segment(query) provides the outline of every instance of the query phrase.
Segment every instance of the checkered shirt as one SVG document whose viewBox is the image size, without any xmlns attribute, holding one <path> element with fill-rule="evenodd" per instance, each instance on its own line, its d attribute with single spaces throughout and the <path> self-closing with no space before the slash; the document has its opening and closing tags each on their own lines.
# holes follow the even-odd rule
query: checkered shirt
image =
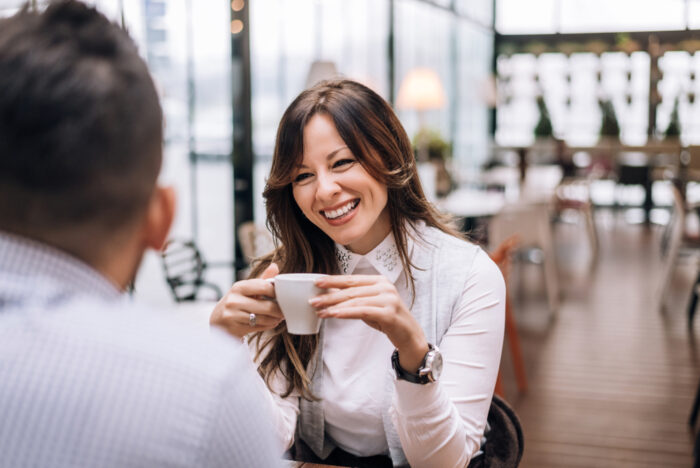
<svg viewBox="0 0 700 468">
<path fill-rule="evenodd" d="M 259 380 L 243 346 L 219 332 L 203 333 L 165 314 L 136 304 L 96 271 L 70 255 L 27 239 L 0 232 L 0 467 L 279 467 L 281 450 L 273 438 L 274 433 L 260 389 Z"/>
</svg>

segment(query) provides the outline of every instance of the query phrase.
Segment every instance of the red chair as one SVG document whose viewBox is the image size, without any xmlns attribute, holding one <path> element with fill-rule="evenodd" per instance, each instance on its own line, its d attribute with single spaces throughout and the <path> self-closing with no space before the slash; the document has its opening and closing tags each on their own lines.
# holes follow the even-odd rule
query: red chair
<svg viewBox="0 0 700 468">
<path fill-rule="evenodd" d="M 527 381 L 524 361 L 521 350 L 517 327 L 512 311 L 511 302 L 508 293 L 508 280 L 510 265 L 510 259 L 511 253 L 518 244 L 517 236 L 513 236 L 506 239 L 500 244 L 489 254 L 491 258 L 499 267 L 506 281 L 505 327 L 505 338 L 507 339 L 513 362 L 518 390 L 522 393 L 527 392 Z M 500 371 L 496 382 L 495 393 L 500 396 L 504 396 Z"/>
</svg>

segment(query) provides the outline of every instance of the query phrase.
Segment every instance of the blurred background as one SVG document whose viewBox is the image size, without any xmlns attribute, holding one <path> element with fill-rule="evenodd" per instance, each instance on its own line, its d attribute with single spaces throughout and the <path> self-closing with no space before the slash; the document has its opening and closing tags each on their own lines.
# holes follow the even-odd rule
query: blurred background
<svg viewBox="0 0 700 468">
<path fill-rule="evenodd" d="M 322 79 L 344 75 L 372 87 L 393 105 L 413 142 L 425 191 L 441 210 L 454 215 L 465 232 L 491 252 L 504 271 L 509 294 L 506 342 L 498 391 L 514 403 L 525 427 L 526 466 L 691 466 L 695 436 L 699 367 L 693 325 L 700 283 L 697 254 L 700 243 L 700 103 L 700 0 L 232 0 L 102 0 L 89 2 L 129 30 L 151 70 L 162 99 L 166 124 L 165 158 L 161 181 L 176 186 L 179 202 L 172 243 L 165 254 L 149 254 L 135 285 L 134 296 L 156 305 L 184 309 L 193 303 L 206 308 L 237 278 L 245 277 L 251 258 L 271 249 L 261 194 L 270 165 L 277 125 L 284 109 L 300 91 Z M 0 0 L 0 17 L 15 13 L 23 1 Z"/>
</svg>

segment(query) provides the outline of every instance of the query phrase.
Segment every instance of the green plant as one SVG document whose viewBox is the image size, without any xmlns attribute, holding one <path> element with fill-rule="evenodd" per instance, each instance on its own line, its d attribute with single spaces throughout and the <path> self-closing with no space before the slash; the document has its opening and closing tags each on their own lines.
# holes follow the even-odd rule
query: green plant
<svg viewBox="0 0 700 468">
<path fill-rule="evenodd" d="M 680 137 L 681 133 L 681 129 L 679 115 L 678 111 L 679 103 L 678 97 L 674 101 L 674 105 L 670 117 L 670 121 L 664 133 L 666 139 L 672 138 L 676 138 Z"/>
<path fill-rule="evenodd" d="M 535 137 L 540 138 L 548 138 L 553 136 L 553 129 L 549 112 L 544 99 L 542 96 L 538 96 L 536 101 L 539 113 L 539 119 L 534 129 L 534 133 Z"/>
<path fill-rule="evenodd" d="M 452 150 L 451 144 L 443 139 L 439 132 L 433 129 L 427 128 L 423 128 L 415 134 L 412 143 L 416 155 L 420 155 L 422 147 L 426 149 L 428 161 L 438 160 L 445 161 L 451 158 Z"/>
<path fill-rule="evenodd" d="M 612 137 L 619 138 L 620 134 L 620 129 L 613 104 L 610 100 L 600 100 L 598 101 L 602 114 L 602 119 L 599 133 L 601 137 Z"/>
</svg>

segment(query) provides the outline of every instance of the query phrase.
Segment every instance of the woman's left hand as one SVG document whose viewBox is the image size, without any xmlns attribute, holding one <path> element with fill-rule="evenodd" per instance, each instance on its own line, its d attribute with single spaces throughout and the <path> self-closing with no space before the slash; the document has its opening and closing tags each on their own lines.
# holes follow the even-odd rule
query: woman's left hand
<svg viewBox="0 0 700 468">
<path fill-rule="evenodd" d="M 372 327 L 384 333 L 398 350 L 401 367 L 410 372 L 416 372 L 428 350 L 428 344 L 422 329 L 400 297 L 396 288 L 388 279 L 380 275 L 330 275 L 317 279 L 316 286 L 330 290 L 310 300 L 311 305 L 317 308 L 319 316 L 325 318 L 360 319 Z"/>
</svg>

